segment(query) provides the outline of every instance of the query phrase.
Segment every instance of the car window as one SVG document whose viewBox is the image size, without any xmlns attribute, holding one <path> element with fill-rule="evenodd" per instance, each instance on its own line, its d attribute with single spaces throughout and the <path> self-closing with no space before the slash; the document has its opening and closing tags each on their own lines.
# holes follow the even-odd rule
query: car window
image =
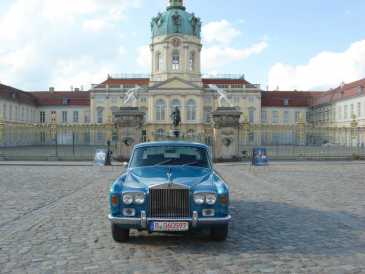
<svg viewBox="0 0 365 274">
<path fill-rule="evenodd" d="M 156 166 L 171 165 L 192 166 L 196 166 L 200 167 L 209 168 L 208 154 L 206 149 L 197 147 L 179 146 L 152 146 L 150 147 L 143 147 L 135 149 L 131 163 L 130 167 Z"/>
</svg>

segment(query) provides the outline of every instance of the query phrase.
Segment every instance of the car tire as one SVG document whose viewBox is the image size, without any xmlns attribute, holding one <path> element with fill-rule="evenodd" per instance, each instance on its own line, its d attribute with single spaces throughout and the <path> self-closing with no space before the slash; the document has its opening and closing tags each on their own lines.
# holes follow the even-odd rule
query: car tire
<svg viewBox="0 0 365 274">
<path fill-rule="evenodd" d="M 212 227 L 210 230 L 211 239 L 215 241 L 224 241 L 227 239 L 228 233 L 228 224 L 224 225 L 223 225 Z"/>
<path fill-rule="evenodd" d="M 129 238 L 129 229 L 124 229 L 119 226 L 115 224 L 112 224 L 111 228 L 112 232 L 112 236 L 114 240 L 114 241 L 123 243 L 124 242 L 128 242 Z"/>
</svg>

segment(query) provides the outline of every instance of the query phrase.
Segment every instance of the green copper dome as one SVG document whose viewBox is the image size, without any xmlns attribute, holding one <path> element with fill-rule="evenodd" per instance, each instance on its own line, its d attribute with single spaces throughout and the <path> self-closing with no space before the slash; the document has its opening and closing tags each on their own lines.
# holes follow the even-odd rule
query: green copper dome
<svg viewBox="0 0 365 274">
<path fill-rule="evenodd" d="M 195 36 L 200 39 L 201 37 L 201 20 L 192 13 L 188 13 L 183 5 L 182 0 L 170 0 L 170 4 L 167 9 L 164 13 L 159 13 L 156 17 L 152 18 L 151 25 L 152 37 L 175 34 L 183 34 L 188 35 Z"/>
</svg>

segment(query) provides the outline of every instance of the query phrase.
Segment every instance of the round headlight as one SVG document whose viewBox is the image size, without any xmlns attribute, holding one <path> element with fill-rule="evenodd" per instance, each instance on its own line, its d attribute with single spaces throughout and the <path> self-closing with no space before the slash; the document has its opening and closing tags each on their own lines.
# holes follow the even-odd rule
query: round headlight
<svg viewBox="0 0 365 274">
<path fill-rule="evenodd" d="M 145 199 L 145 197 L 144 193 L 136 193 L 134 197 L 134 201 L 135 203 L 140 205 L 144 203 Z"/>
<path fill-rule="evenodd" d="M 133 195 L 128 193 L 129 194 L 124 194 L 123 197 L 123 203 L 126 205 L 131 205 L 133 202 Z"/>
<path fill-rule="evenodd" d="M 197 193 L 196 195 L 195 193 L 193 198 L 195 203 L 199 205 L 203 204 L 205 200 L 205 198 L 204 194 L 200 193 Z"/>
<path fill-rule="evenodd" d="M 206 194 L 206 203 L 209 205 L 214 205 L 216 202 L 217 198 L 215 194 Z"/>
</svg>

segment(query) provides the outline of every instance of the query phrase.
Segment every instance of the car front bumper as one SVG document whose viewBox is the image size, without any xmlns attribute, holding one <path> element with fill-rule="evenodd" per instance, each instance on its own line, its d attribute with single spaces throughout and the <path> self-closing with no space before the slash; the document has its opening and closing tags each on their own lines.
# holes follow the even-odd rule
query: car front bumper
<svg viewBox="0 0 365 274">
<path fill-rule="evenodd" d="M 193 216 L 188 218 L 152 218 L 146 217 L 146 214 L 143 210 L 140 217 L 115 217 L 111 215 L 107 216 L 112 224 L 116 224 L 127 227 L 131 228 L 142 229 L 147 229 L 148 223 L 153 222 L 189 222 L 192 228 L 207 226 L 212 226 L 228 224 L 231 220 L 231 216 L 229 215 L 225 217 L 199 217 L 196 211 L 193 212 Z"/>
</svg>

